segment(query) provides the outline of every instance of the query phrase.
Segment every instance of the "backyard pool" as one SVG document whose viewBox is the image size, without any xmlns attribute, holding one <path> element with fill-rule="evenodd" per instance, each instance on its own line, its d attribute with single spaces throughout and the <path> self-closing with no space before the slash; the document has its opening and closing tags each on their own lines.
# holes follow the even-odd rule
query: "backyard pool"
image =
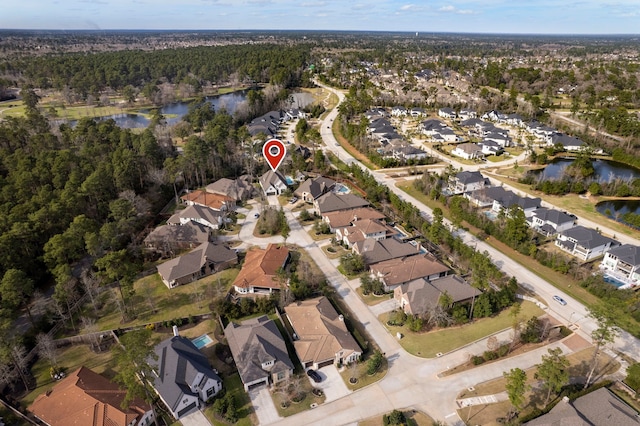
<svg viewBox="0 0 640 426">
<path fill-rule="evenodd" d="M 335 189 L 335 191 L 336 193 L 345 194 L 350 192 L 349 188 L 341 184 L 336 184 Z"/>
<path fill-rule="evenodd" d="M 290 186 L 294 185 L 295 181 L 294 181 L 293 177 L 289 176 L 285 176 L 285 180 L 287 184 L 288 185 Z"/>
<path fill-rule="evenodd" d="M 192 343 L 199 349 L 200 349 L 207 346 L 212 343 L 213 343 L 213 340 L 206 334 L 203 335 L 198 337 L 194 339 L 192 339 Z"/>
<path fill-rule="evenodd" d="M 618 288 L 620 288 L 628 284 L 614 277 L 609 275 L 605 275 L 604 277 L 604 281 Z"/>
</svg>

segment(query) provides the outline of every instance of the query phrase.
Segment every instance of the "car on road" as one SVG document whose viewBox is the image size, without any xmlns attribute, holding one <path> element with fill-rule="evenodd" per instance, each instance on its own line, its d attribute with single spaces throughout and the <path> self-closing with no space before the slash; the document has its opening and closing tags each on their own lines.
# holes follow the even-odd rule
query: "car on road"
<svg viewBox="0 0 640 426">
<path fill-rule="evenodd" d="M 259 213 L 255 213 L 254 217 L 257 218 L 261 217 L 260 216 L 260 214 Z"/>
<path fill-rule="evenodd" d="M 320 383 L 322 381 L 322 377 L 320 376 L 318 372 L 312 369 L 309 369 L 306 374 L 316 383 Z"/>
<path fill-rule="evenodd" d="M 290 204 L 293 204 L 298 201 L 298 198 L 296 197 L 292 197 L 289 201 Z"/>
<path fill-rule="evenodd" d="M 564 306 L 567 305 L 567 302 L 562 298 L 560 296 L 554 295 L 553 298 L 555 301 Z"/>
</svg>

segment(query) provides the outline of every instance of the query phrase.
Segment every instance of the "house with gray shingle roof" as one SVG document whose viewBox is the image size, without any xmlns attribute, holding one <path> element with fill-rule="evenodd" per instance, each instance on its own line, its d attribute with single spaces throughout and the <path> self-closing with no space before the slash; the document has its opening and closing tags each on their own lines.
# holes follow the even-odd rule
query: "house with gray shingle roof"
<svg viewBox="0 0 640 426">
<path fill-rule="evenodd" d="M 281 173 L 277 171 L 269 170 L 260 177 L 259 180 L 260 185 L 267 196 L 272 195 L 281 195 L 287 188 L 287 182 L 285 178 Z"/>
<path fill-rule="evenodd" d="M 623 426 L 640 426 L 640 417 L 635 409 L 634 409 L 608 389 L 605 386 L 572 401 L 565 397 L 547 413 L 524 424 L 526 426 Z"/>
<path fill-rule="evenodd" d="M 236 252 L 223 245 L 205 242 L 187 254 L 172 259 L 157 266 L 158 272 L 162 280 L 169 289 L 195 281 L 199 279 L 228 268 L 236 264 L 238 260 Z"/>
<path fill-rule="evenodd" d="M 339 195 L 333 192 L 329 192 L 314 200 L 314 206 L 316 211 L 321 215 L 331 212 L 350 210 L 363 207 L 367 207 L 371 204 L 360 197 L 353 194 L 345 194 Z"/>
<path fill-rule="evenodd" d="M 610 249 L 605 255 L 599 267 L 605 275 L 609 275 L 628 284 L 637 285 L 640 281 L 640 247 L 629 244 L 623 245 Z"/>
<path fill-rule="evenodd" d="M 352 250 L 356 253 L 361 255 L 366 265 L 370 265 L 392 259 L 415 255 L 419 254 L 420 248 L 418 244 L 414 245 L 407 242 L 403 243 L 394 238 L 389 238 L 378 240 L 371 238 L 367 238 L 353 244 Z"/>
<path fill-rule="evenodd" d="M 490 185 L 489 179 L 484 177 L 479 171 L 462 171 L 450 177 L 448 188 L 452 194 L 461 194 L 472 191 L 478 190 Z"/>
<path fill-rule="evenodd" d="M 167 224 L 172 225 L 184 225 L 190 221 L 194 221 L 212 229 L 219 229 L 223 222 L 224 213 L 201 205 L 194 204 L 189 206 L 182 210 L 178 211 L 167 220 Z"/>
<path fill-rule="evenodd" d="M 310 178 L 303 182 L 294 192 L 294 194 L 303 200 L 308 203 L 313 203 L 314 200 L 335 188 L 336 182 L 335 180 L 321 176 L 314 178 Z"/>
<path fill-rule="evenodd" d="M 597 231 L 593 229 L 580 226 L 576 226 L 558 234 L 555 243 L 555 245 L 570 254 L 584 261 L 588 261 L 604 254 L 612 248 L 621 245 L 617 240 L 603 236 Z"/>
<path fill-rule="evenodd" d="M 451 275 L 435 280 L 428 280 L 424 278 L 416 279 L 394 289 L 394 297 L 400 306 L 407 314 L 416 315 L 422 315 L 427 311 L 430 306 L 437 306 L 440 302 L 441 297 L 446 293 L 451 298 L 452 302 L 460 304 L 469 302 L 482 293 L 470 285 L 463 279 L 455 275 Z"/>
<path fill-rule="evenodd" d="M 541 207 L 533 211 L 530 220 L 530 226 L 535 230 L 543 235 L 550 236 L 562 232 L 575 226 L 577 219 L 575 215 L 570 214 L 558 210 Z"/>
<path fill-rule="evenodd" d="M 158 359 L 150 359 L 149 363 L 152 367 L 155 374 L 149 379 L 156 392 L 174 417 L 179 419 L 199 409 L 222 389 L 222 380 L 210 366 L 208 360 L 189 339 L 178 335 L 174 335 L 158 344 L 153 350 Z"/>
<path fill-rule="evenodd" d="M 585 146 L 583 141 L 578 138 L 563 133 L 557 132 L 550 135 L 546 138 L 548 146 L 554 146 L 558 145 L 567 151 L 577 151 L 582 150 Z"/>
<path fill-rule="evenodd" d="M 182 225 L 162 225 L 155 228 L 144 240 L 145 246 L 149 249 L 157 251 L 161 253 L 166 253 L 182 249 L 193 248 L 200 244 L 210 241 L 212 232 L 210 228 L 194 221 L 190 221 Z"/>
<path fill-rule="evenodd" d="M 236 364 L 241 379 L 244 385 L 245 392 L 260 386 L 276 384 L 287 379 L 293 375 L 294 366 L 288 354 L 285 342 L 275 323 L 266 316 L 246 320 L 239 324 L 232 322 L 228 324 L 224 331 L 229 346 Z"/>
</svg>

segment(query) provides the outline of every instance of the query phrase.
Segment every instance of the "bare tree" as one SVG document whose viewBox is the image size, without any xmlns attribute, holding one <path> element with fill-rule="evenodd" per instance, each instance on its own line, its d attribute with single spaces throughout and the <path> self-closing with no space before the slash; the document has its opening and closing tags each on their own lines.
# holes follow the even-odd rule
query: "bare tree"
<svg viewBox="0 0 640 426">
<path fill-rule="evenodd" d="M 93 310 L 97 315 L 98 309 L 98 302 L 97 297 L 100 291 L 100 281 L 94 276 L 91 273 L 88 269 L 84 269 L 81 274 L 80 281 L 86 294 L 87 294 L 90 300 Z"/>
<path fill-rule="evenodd" d="M 38 354 L 43 358 L 48 360 L 52 367 L 56 368 L 58 364 L 57 359 L 58 356 L 56 343 L 50 335 L 46 333 L 41 333 L 37 335 L 36 339 L 38 347 Z"/>
<path fill-rule="evenodd" d="M 488 350 L 493 351 L 497 350 L 499 347 L 499 343 L 496 336 L 492 336 L 488 338 L 487 342 L 487 346 Z"/>
<path fill-rule="evenodd" d="M 25 389 L 29 390 L 30 388 L 28 377 L 29 372 L 28 371 L 27 352 L 25 347 L 21 344 L 16 343 L 11 346 L 10 353 L 10 358 L 14 367 L 18 374 L 24 385 Z"/>
<path fill-rule="evenodd" d="M 198 308 L 202 308 L 203 303 L 206 298 L 206 296 L 205 292 L 195 288 L 194 289 L 191 295 L 191 296 L 194 302 L 198 304 Z"/>
</svg>

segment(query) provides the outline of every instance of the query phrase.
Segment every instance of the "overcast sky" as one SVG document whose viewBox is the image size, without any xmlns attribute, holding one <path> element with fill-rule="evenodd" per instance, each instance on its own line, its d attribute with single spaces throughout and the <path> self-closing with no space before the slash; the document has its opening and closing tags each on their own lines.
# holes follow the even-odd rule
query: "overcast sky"
<svg viewBox="0 0 640 426">
<path fill-rule="evenodd" d="M 416 0 L 412 1 L 380 0 L 373 1 L 365 0 L 0 0 L 0 28 L 9 29 L 197 29 L 338 30 L 455 32 L 562 34 L 640 34 L 640 0 L 617 0 L 605 1 L 583 0 Z"/>
</svg>

